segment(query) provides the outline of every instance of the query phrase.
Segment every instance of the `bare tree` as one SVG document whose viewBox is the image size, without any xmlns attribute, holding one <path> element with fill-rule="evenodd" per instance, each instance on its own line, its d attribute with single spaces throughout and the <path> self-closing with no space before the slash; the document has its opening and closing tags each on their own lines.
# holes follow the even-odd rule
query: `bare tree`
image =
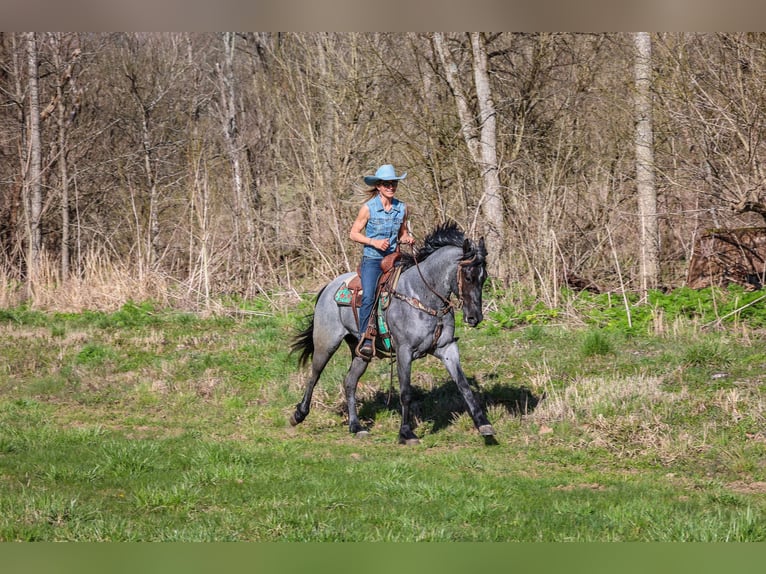
<svg viewBox="0 0 766 574">
<path fill-rule="evenodd" d="M 133 33 L 120 36 L 119 61 L 122 78 L 121 86 L 125 88 L 133 110 L 124 113 L 123 121 L 131 130 L 133 152 L 139 160 L 142 173 L 134 175 L 130 170 L 125 173 L 131 194 L 131 204 L 135 225 L 137 257 L 139 264 L 139 274 L 156 269 L 170 242 L 168 238 L 161 239 L 161 227 L 160 214 L 166 205 L 164 193 L 168 180 L 177 177 L 174 172 L 178 158 L 179 143 L 184 139 L 175 137 L 180 116 L 178 108 L 183 105 L 182 81 L 187 69 L 186 46 L 176 34 L 153 36 Z M 174 227 L 168 224 L 165 229 L 169 238 Z M 132 182 L 133 178 L 142 178 L 139 186 Z"/>
<path fill-rule="evenodd" d="M 391 136 L 377 111 L 384 107 L 383 94 L 386 78 L 373 47 L 378 38 L 355 34 L 322 33 L 310 35 L 288 35 L 273 53 L 282 88 L 281 99 L 275 111 L 282 133 L 283 146 L 280 150 L 281 177 L 293 190 L 293 204 L 298 206 L 301 220 L 289 238 L 291 251 L 313 265 L 314 272 L 326 276 L 355 267 L 358 261 L 348 251 L 347 232 L 362 196 L 358 195 L 361 175 L 382 162 L 381 156 L 393 164 Z"/>
<path fill-rule="evenodd" d="M 483 195 L 481 203 L 481 212 L 488 227 L 486 236 L 489 250 L 494 254 L 491 267 L 492 273 L 503 279 L 506 271 L 504 254 L 506 250 L 502 199 L 497 156 L 497 120 L 490 82 L 487 50 L 483 35 L 479 33 L 470 34 L 475 95 L 478 107 L 477 111 L 471 109 L 468 93 L 460 76 L 456 62 L 443 33 L 433 33 L 433 40 L 445 71 L 446 78 L 454 96 L 460 121 L 463 138 L 479 171 L 483 185 Z"/>
<path fill-rule="evenodd" d="M 661 45 L 667 62 L 663 71 L 668 78 L 662 96 L 662 110 L 668 115 L 673 133 L 672 141 L 684 151 L 678 160 L 681 168 L 678 177 L 684 177 L 689 186 L 700 190 L 700 209 L 710 209 L 711 219 L 718 219 L 728 211 L 738 214 L 756 214 L 761 221 L 766 220 L 766 176 L 763 165 L 763 155 L 766 148 L 766 94 L 763 89 L 762 75 L 766 70 L 766 34 L 687 34 L 665 36 Z"/>
<path fill-rule="evenodd" d="M 39 97 L 38 68 L 38 55 L 36 37 L 35 32 L 27 32 L 26 37 L 28 76 L 29 127 L 29 149 L 27 177 L 25 183 L 27 188 L 28 224 L 27 276 L 28 292 L 31 294 L 37 286 L 37 281 L 41 263 L 42 237 L 41 222 L 43 202 L 42 189 L 42 169 L 40 112 Z"/>
<path fill-rule="evenodd" d="M 26 175 L 28 142 L 27 109 L 27 97 L 24 80 L 27 60 L 26 35 L 18 33 L 0 33 L 4 58 L 0 70 L 0 93 L 5 113 L 1 118 L 2 134 L 0 150 L 3 159 L 0 172 L 4 185 L 0 185 L 0 244 L 3 260 L 9 268 L 5 271 L 10 275 L 19 278 L 23 276 L 23 271 L 27 239 L 27 227 L 25 223 L 27 198 Z"/>
<path fill-rule="evenodd" d="M 236 44 L 236 33 L 227 32 L 222 35 L 223 51 L 223 60 L 216 65 L 220 94 L 220 119 L 222 126 L 226 152 L 232 171 L 231 185 L 233 198 L 234 253 L 238 256 L 238 272 L 242 274 L 245 261 L 249 260 L 247 254 L 252 252 L 252 244 L 254 231 L 251 211 L 245 189 L 242 159 L 243 144 L 241 143 L 238 101 L 238 79 L 235 75 L 234 63 Z"/>
<path fill-rule="evenodd" d="M 634 34 L 635 46 L 635 109 L 636 125 L 635 138 L 636 160 L 636 184 L 639 210 L 640 228 L 640 246 L 641 290 L 645 296 L 649 289 L 657 288 L 659 276 L 659 240 L 657 210 L 657 194 L 655 189 L 651 84 L 652 80 L 651 34 L 644 32 Z"/>
<path fill-rule="evenodd" d="M 35 260 L 47 251 L 60 258 L 62 277 L 70 270 L 84 278 L 92 255 L 147 285 L 185 282 L 196 303 L 227 293 L 251 294 L 278 286 L 284 280 L 310 286 L 357 263 L 345 232 L 363 197 L 360 177 L 384 161 L 410 173 L 400 192 L 411 207 L 416 233 L 449 219 L 486 236 L 493 254 L 493 274 L 504 282 L 517 281 L 534 297 L 555 306 L 558 283 L 571 271 L 607 289 L 621 285 L 645 292 L 660 281 L 682 280 L 696 232 L 714 226 L 753 226 L 766 217 L 766 189 L 763 160 L 766 149 L 766 34 L 661 33 L 642 45 L 645 34 L 501 33 L 433 33 L 45 34 L 0 33 L 0 271 L 13 278 L 33 277 Z"/>
<path fill-rule="evenodd" d="M 68 159 L 69 155 L 69 132 L 78 111 L 79 104 L 77 95 L 70 97 L 77 90 L 72 88 L 74 81 L 75 70 L 81 54 L 79 47 L 73 46 L 74 35 L 59 33 L 47 33 L 47 37 L 50 47 L 56 80 L 55 93 L 51 101 L 41 114 L 42 119 L 55 114 L 57 135 L 55 160 L 58 166 L 58 174 L 60 193 L 61 233 L 60 273 L 63 280 L 68 277 L 70 269 L 71 230 L 70 221 L 70 184 Z"/>
</svg>

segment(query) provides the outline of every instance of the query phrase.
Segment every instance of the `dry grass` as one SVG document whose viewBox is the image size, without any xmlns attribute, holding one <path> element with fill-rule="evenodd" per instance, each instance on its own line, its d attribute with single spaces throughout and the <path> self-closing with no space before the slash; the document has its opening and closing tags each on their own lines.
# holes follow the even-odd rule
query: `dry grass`
<svg viewBox="0 0 766 574">
<path fill-rule="evenodd" d="M 63 281 L 56 261 L 44 254 L 41 258 L 38 280 L 32 285 L 25 285 L 10 271 L 8 265 L 0 265 L 0 307 L 11 308 L 23 304 L 35 309 L 65 312 L 80 312 L 86 310 L 110 312 L 118 309 L 127 301 L 139 301 L 152 300 L 163 306 L 187 307 L 194 303 L 192 295 L 179 283 L 161 272 L 136 270 L 132 263 L 113 261 L 97 253 L 87 254 L 79 276 L 73 276 Z"/>
<path fill-rule="evenodd" d="M 677 390 L 668 390 L 661 377 L 638 375 L 619 378 L 591 377 L 574 380 L 562 389 L 554 387 L 544 370 L 538 376 L 536 386 L 545 390 L 546 397 L 528 418 L 539 426 L 541 435 L 551 433 L 558 424 L 578 430 L 583 446 L 604 448 L 620 458 L 648 456 L 667 466 L 680 459 L 698 456 L 711 448 L 711 443 L 723 428 L 733 427 L 745 418 L 762 424 L 766 421 L 765 400 L 756 387 L 740 386 L 715 391 L 712 400 L 707 401 L 701 396 L 692 393 L 684 386 Z M 704 415 L 704 421 L 692 421 L 695 413 Z"/>
<path fill-rule="evenodd" d="M 545 389 L 546 398 L 536 409 L 532 416 L 535 421 L 548 424 L 555 422 L 576 422 L 583 419 L 592 419 L 605 409 L 609 409 L 614 412 L 639 412 L 645 414 L 655 412 L 663 405 L 671 408 L 674 403 L 687 399 L 687 392 L 673 393 L 662 390 L 662 378 L 639 375 L 623 378 L 608 378 L 596 377 L 574 380 L 562 390 L 556 389 L 547 380 L 539 381 L 545 378 L 545 373 L 539 373 L 534 387 Z"/>
<path fill-rule="evenodd" d="M 712 402 L 712 406 L 719 409 L 730 419 L 732 423 L 737 423 L 746 416 L 751 417 L 755 420 L 766 421 L 766 403 L 763 396 L 757 388 L 753 388 L 748 386 L 725 389 L 718 389 Z"/>
<path fill-rule="evenodd" d="M 84 256 L 84 262 L 79 273 L 62 281 L 58 262 L 46 254 L 42 254 L 38 280 L 32 285 L 27 285 L 9 265 L 0 260 L 0 308 L 13 308 L 23 304 L 33 309 L 75 313 L 87 310 L 93 311 L 112 312 L 117 310 L 129 301 L 137 302 L 152 301 L 160 307 L 198 311 L 204 315 L 247 311 L 233 310 L 224 306 L 220 301 L 221 292 L 200 293 L 197 277 L 192 276 L 182 281 L 156 269 L 142 270 L 132 261 L 116 261 L 101 253 L 93 252 Z M 272 309 L 285 312 L 293 306 L 300 297 L 298 291 L 290 285 L 286 291 L 281 292 L 277 289 L 267 292 L 266 288 L 275 285 L 282 287 L 280 280 L 276 278 L 263 285 L 255 281 L 248 285 L 249 295 L 267 298 Z M 306 292 L 317 292 L 321 286 L 309 285 Z"/>
<path fill-rule="evenodd" d="M 547 382 L 544 386 L 547 397 L 528 418 L 544 429 L 565 423 L 581 432 L 584 446 L 605 448 L 620 458 L 629 458 L 641 455 L 651 456 L 666 465 L 681 457 L 705 450 L 715 423 L 706 423 L 691 430 L 674 422 L 674 414 L 687 409 L 691 397 L 686 388 L 676 391 L 664 390 L 662 378 L 642 375 L 619 378 L 590 377 L 573 381 L 563 389 L 556 389 Z"/>
</svg>

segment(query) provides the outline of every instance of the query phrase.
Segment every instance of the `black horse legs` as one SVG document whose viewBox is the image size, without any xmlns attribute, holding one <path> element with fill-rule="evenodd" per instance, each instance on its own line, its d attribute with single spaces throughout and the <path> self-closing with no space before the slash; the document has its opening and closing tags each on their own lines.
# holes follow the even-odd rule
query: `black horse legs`
<svg viewBox="0 0 766 574">
<path fill-rule="evenodd" d="M 289 419 L 290 426 L 295 426 L 303 422 L 303 420 L 309 415 L 313 390 L 318 378 L 313 376 L 313 370 L 312 373 L 312 377 L 308 382 L 302 400 L 296 405 L 296 409 Z"/>
</svg>

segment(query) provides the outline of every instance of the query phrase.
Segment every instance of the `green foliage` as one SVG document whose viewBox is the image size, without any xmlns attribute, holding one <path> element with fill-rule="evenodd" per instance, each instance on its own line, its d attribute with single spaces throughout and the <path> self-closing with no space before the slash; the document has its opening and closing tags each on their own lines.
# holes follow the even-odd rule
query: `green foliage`
<svg viewBox="0 0 766 574">
<path fill-rule="evenodd" d="M 596 355 L 606 355 L 611 353 L 614 351 L 614 347 L 608 335 L 603 330 L 590 330 L 585 335 L 582 345 L 582 354 L 584 357 L 588 357 Z"/>
<path fill-rule="evenodd" d="M 25 306 L 21 306 L 14 309 L 0 309 L 0 324 L 5 323 L 13 324 L 21 326 L 41 326 L 49 324 L 49 317 L 43 312 L 31 310 Z"/>
<path fill-rule="evenodd" d="M 523 338 L 527 341 L 532 342 L 541 341 L 545 336 L 545 331 L 544 326 L 537 324 L 527 327 L 523 332 Z"/>
<path fill-rule="evenodd" d="M 617 293 L 593 294 L 586 291 L 577 293 L 565 290 L 562 294 L 563 299 L 562 308 L 550 308 L 540 301 L 523 294 L 506 294 L 500 296 L 496 311 L 489 314 L 489 318 L 500 328 L 513 328 L 518 326 L 551 324 L 569 315 L 577 316 L 589 326 L 636 335 L 652 332 L 656 322 L 670 324 L 682 320 L 700 325 L 719 323 L 723 325 L 746 324 L 753 328 L 766 327 L 766 293 L 762 291 L 746 291 L 741 286 L 733 285 L 726 289 L 714 288 L 695 290 L 684 287 L 668 293 L 651 290 L 645 303 L 634 293 L 621 294 Z"/>
<path fill-rule="evenodd" d="M 115 356 L 114 352 L 109 348 L 99 344 L 86 344 L 77 355 L 75 361 L 76 364 L 93 366 L 102 364 L 106 361 L 113 359 Z"/>
<path fill-rule="evenodd" d="M 527 300 L 520 304 L 507 301 L 500 304 L 498 310 L 489 314 L 490 318 L 498 325 L 505 328 L 511 328 L 526 325 L 538 325 L 547 324 L 558 318 L 561 312 L 557 309 L 551 309 L 541 302 Z"/>
<path fill-rule="evenodd" d="M 155 324 L 158 322 L 157 313 L 155 306 L 152 302 L 144 302 L 139 304 L 129 301 L 121 307 L 119 311 L 107 316 L 106 320 L 103 326 L 107 326 L 115 328 L 135 328 Z"/>
<path fill-rule="evenodd" d="M 688 346 L 683 353 L 683 360 L 686 365 L 698 367 L 707 367 L 715 369 L 725 368 L 731 365 L 733 353 L 724 342 L 719 339 L 704 339 Z"/>
</svg>

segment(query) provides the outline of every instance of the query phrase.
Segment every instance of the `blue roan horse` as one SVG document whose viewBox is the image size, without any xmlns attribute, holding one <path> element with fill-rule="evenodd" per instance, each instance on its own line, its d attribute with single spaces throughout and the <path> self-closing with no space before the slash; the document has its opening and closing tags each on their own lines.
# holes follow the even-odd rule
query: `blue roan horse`
<svg viewBox="0 0 766 574">
<path fill-rule="evenodd" d="M 478 431 L 488 441 L 493 440 L 494 430 L 476 399 L 461 367 L 458 346 L 454 335 L 455 319 L 451 295 L 456 295 L 466 323 L 475 327 L 482 319 L 482 289 L 486 276 L 486 250 L 483 238 L 477 243 L 469 240 L 457 226 L 451 223 L 439 226 L 427 236 L 422 247 L 416 251 L 415 257 L 402 256 L 403 269 L 386 311 L 386 320 L 396 358 L 402 413 L 399 442 L 403 444 L 415 444 L 419 441 L 415 434 L 410 408 L 412 394 L 411 383 L 411 362 L 430 354 L 440 359 L 459 388 Z M 344 340 L 354 357 L 344 381 L 350 432 L 360 435 L 368 433 L 358 419 L 355 393 L 358 382 L 369 363 L 353 354 L 358 342 L 358 329 L 352 308 L 337 305 L 334 296 L 340 285 L 354 277 L 355 273 L 348 273 L 335 278 L 319 292 L 310 324 L 295 337 L 292 350 L 301 352 L 299 362 L 303 366 L 311 357 L 311 372 L 303 398 L 290 419 L 292 426 L 301 423 L 309 414 L 313 390 L 324 368 Z"/>
</svg>

